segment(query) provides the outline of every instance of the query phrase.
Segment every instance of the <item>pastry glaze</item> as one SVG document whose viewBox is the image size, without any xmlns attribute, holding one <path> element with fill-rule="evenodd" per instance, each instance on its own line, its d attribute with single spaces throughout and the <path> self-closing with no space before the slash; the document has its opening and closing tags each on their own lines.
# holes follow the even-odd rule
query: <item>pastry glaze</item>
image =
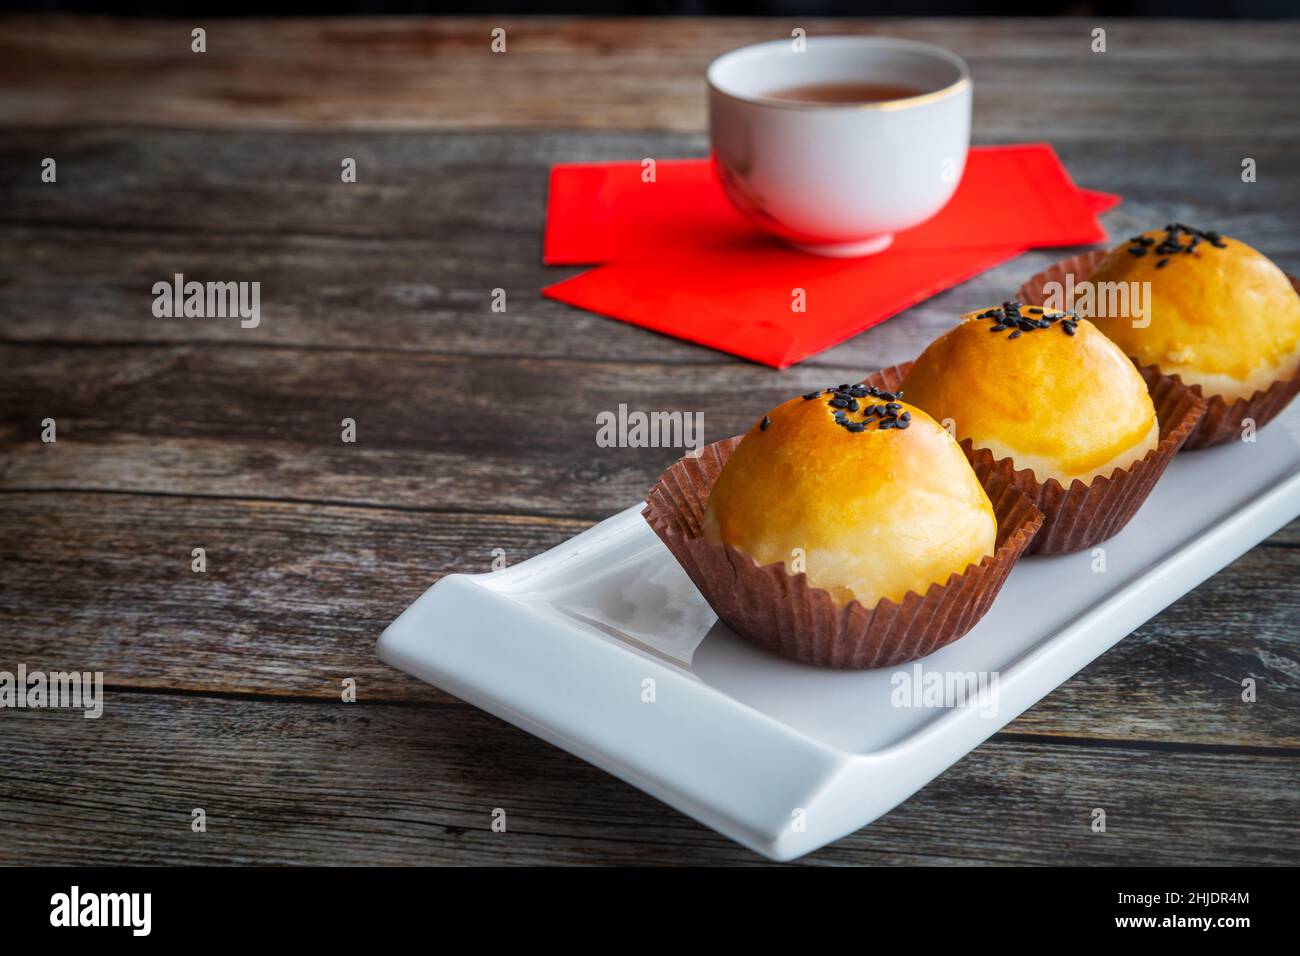
<svg viewBox="0 0 1300 956">
<path fill-rule="evenodd" d="M 1143 378 L 1122 351 L 1087 320 L 1069 320 L 1074 334 L 1066 334 L 1059 323 L 1011 338 L 1008 332 L 991 332 L 994 320 L 977 318 L 984 313 L 974 312 L 926 348 L 902 383 L 907 399 L 939 421 L 951 420 L 958 441 L 969 438 L 975 448 L 986 448 L 997 458 L 1011 458 L 1017 469 L 1032 469 L 1039 483 L 1054 478 L 1067 488 L 1076 479 L 1088 484 L 1098 475 L 1107 475 L 1140 459 L 1159 443 L 1159 425 Z M 1024 308 L 1027 318 L 1038 318 L 1040 313 Z"/>
<path fill-rule="evenodd" d="M 1229 402 L 1248 397 L 1280 380 L 1290 380 L 1300 372 L 1300 298 L 1284 273 L 1272 261 L 1241 241 L 1219 236 L 1223 249 L 1202 240 L 1191 253 L 1157 254 L 1154 249 L 1139 257 L 1128 252 L 1134 241 L 1110 251 L 1088 280 L 1092 282 L 1150 282 L 1150 324 L 1136 329 L 1129 315 L 1098 317 L 1093 322 L 1138 364 L 1154 366 L 1166 375 L 1178 375 L 1186 385 L 1198 385 L 1206 397 L 1218 395 Z M 1159 243 L 1166 235 L 1166 230 L 1152 230 L 1142 235 Z M 1163 267 L 1157 266 L 1161 259 L 1169 260 Z"/>
<path fill-rule="evenodd" d="M 856 433 L 836 423 L 827 393 L 811 398 L 795 398 L 771 411 L 744 436 L 714 484 L 704 514 L 704 534 L 710 540 L 728 543 L 761 565 L 783 562 L 791 573 L 806 571 L 810 585 L 826 590 L 841 604 L 856 599 L 870 609 L 885 597 L 898 603 L 910 589 L 920 594 L 995 552 L 997 527 L 993 509 L 956 441 L 926 414 L 900 401 L 897 414 L 910 413 L 909 427 L 882 429 L 873 424 Z M 861 401 L 864 408 L 882 400 L 869 398 Z M 861 413 L 848 413 L 855 422 Z"/>
</svg>

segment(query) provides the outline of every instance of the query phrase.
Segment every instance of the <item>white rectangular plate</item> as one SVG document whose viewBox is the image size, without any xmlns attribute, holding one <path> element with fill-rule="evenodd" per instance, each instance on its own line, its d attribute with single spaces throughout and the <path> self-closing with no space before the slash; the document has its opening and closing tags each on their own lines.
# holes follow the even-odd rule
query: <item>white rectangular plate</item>
<svg viewBox="0 0 1300 956">
<path fill-rule="evenodd" d="M 858 829 L 890 810 L 1163 608 L 1300 513 L 1300 402 L 1258 433 L 1257 440 L 1179 455 L 1126 530 L 1104 544 L 1104 572 L 1093 553 L 1022 559 L 988 614 L 967 636 L 919 662 L 925 674 L 997 674 L 996 696 L 947 707 L 898 706 L 903 677 L 916 678 L 914 664 L 866 672 L 831 671 L 786 661 L 742 641 L 719 621 L 634 506 L 539 556 L 497 573 L 443 577 L 387 628 L 377 643 L 381 659 L 581 757 L 772 860 L 790 860 Z"/>
</svg>

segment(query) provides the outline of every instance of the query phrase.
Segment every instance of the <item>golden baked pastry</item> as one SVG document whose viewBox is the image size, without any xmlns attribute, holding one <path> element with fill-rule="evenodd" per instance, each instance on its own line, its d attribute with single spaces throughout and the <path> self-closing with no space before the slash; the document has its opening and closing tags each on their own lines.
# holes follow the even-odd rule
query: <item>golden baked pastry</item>
<svg viewBox="0 0 1300 956">
<path fill-rule="evenodd" d="M 958 441 L 969 438 L 974 448 L 987 448 L 996 459 L 1012 458 L 1016 469 L 1032 469 L 1038 483 L 1055 477 L 1067 489 L 1076 478 L 1088 485 L 1095 478 L 1129 466 L 1159 444 L 1159 425 L 1144 379 L 1124 353 L 1089 322 L 1074 315 L 1010 302 L 996 308 L 966 314 L 958 325 L 929 345 L 905 377 L 902 385 L 910 401 L 940 422 L 951 423 Z"/>
<path fill-rule="evenodd" d="M 1088 280 L 1092 283 L 1150 283 L 1149 314 L 1140 316 L 1135 327 L 1133 297 L 1129 296 L 1129 309 L 1092 319 L 1098 327 L 1140 365 L 1154 366 L 1167 375 L 1178 375 L 1186 385 L 1198 385 L 1205 397 L 1220 396 L 1229 402 L 1248 397 L 1280 380 L 1294 379 L 1300 369 L 1300 298 L 1284 273 L 1271 260 L 1239 240 L 1175 223 L 1162 230 L 1147 231 L 1108 253 Z"/>
<path fill-rule="evenodd" d="M 997 527 L 992 506 L 956 441 L 926 414 L 891 393 L 863 385 L 843 385 L 790 400 L 770 412 L 745 435 L 715 481 L 704 513 L 704 534 L 707 540 L 729 544 L 762 565 L 784 562 L 791 573 L 806 571 L 810 586 L 826 590 L 841 605 L 855 599 L 871 609 L 884 597 L 899 603 L 909 590 L 921 594 L 995 552 Z"/>
</svg>

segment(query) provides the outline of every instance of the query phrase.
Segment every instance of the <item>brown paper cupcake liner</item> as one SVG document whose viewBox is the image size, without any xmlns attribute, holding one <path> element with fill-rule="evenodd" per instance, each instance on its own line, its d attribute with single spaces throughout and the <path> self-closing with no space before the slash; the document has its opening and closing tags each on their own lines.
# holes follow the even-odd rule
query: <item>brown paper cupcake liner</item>
<svg viewBox="0 0 1300 956">
<path fill-rule="evenodd" d="M 1107 253 L 1106 249 L 1085 253 L 1064 259 L 1033 276 L 1021 286 L 1017 294 L 1017 299 L 1026 305 L 1043 306 L 1046 298 L 1044 288 L 1050 282 L 1057 282 L 1063 286 L 1067 285 L 1067 277 L 1072 276 L 1075 285 L 1088 279 Z"/>
<path fill-rule="evenodd" d="M 1067 489 L 1055 478 L 1039 483 L 1031 469 L 1016 470 L 1012 458 L 995 459 L 988 449 L 974 449 L 970 438 L 959 442 L 991 501 L 1011 488 L 1021 492 L 1044 516 L 1041 528 L 1026 549 L 1025 554 L 1061 554 L 1087 549 L 1117 534 L 1135 514 L 1204 411 L 1204 399 L 1175 379 L 1148 385 L 1159 423 L 1161 441 L 1142 459 L 1127 468 L 1094 478 L 1089 485 L 1075 479 Z M 882 370 L 866 381 L 897 392 L 913 363 L 909 362 Z"/>
<path fill-rule="evenodd" d="M 783 562 L 762 566 L 731 546 L 708 541 L 702 533 L 704 511 L 713 483 L 742 437 L 738 436 L 706 446 L 698 456 L 686 456 L 669 468 L 648 495 L 643 515 L 720 618 L 739 635 L 783 656 L 816 665 L 860 669 L 890 666 L 921 658 L 963 636 L 986 614 L 1012 567 L 1041 525 L 1042 515 L 1018 490 L 1008 487 L 992 501 L 999 528 L 995 553 L 930 587 L 923 596 L 909 591 L 899 604 L 885 598 L 871 609 L 856 601 L 839 606 L 826 591 L 809 585 L 806 574 L 791 574 Z"/>
<path fill-rule="evenodd" d="M 1240 439 L 1245 419 L 1253 420 L 1257 429 L 1263 427 L 1280 413 L 1300 392 L 1300 376 L 1287 380 L 1276 380 L 1267 388 L 1256 392 L 1250 397 L 1228 401 L 1219 396 L 1205 397 L 1199 385 L 1184 385 L 1205 401 L 1206 409 L 1201 419 L 1183 444 L 1183 450 L 1195 450 Z M 1053 281 L 1064 283 L 1067 275 L 1073 274 L 1076 284 L 1090 276 L 1106 253 L 1100 250 L 1065 259 L 1037 274 L 1020 287 L 1018 296 L 1025 304 L 1042 305 L 1045 298 L 1043 290 L 1046 284 Z M 1162 379 L 1184 384 L 1178 375 L 1166 375 L 1153 366 L 1139 366 L 1139 370 L 1152 391 L 1155 382 Z M 1300 278 L 1287 274 L 1292 285 L 1300 294 Z"/>
<path fill-rule="evenodd" d="M 1183 446 L 1184 450 L 1196 450 L 1241 439 L 1245 420 L 1252 419 L 1256 430 L 1263 427 L 1284 410 L 1300 391 L 1300 377 L 1289 380 L 1275 380 L 1267 389 L 1255 392 L 1251 397 L 1228 402 L 1218 395 L 1205 399 L 1206 410 L 1200 421 Z M 1139 366 L 1139 370 L 1151 389 L 1155 381 L 1166 380 L 1182 384 L 1180 376 L 1163 375 L 1155 366 Z M 1186 387 L 1203 398 L 1199 384 Z M 1298 280 L 1288 275 L 1294 285 Z"/>
</svg>

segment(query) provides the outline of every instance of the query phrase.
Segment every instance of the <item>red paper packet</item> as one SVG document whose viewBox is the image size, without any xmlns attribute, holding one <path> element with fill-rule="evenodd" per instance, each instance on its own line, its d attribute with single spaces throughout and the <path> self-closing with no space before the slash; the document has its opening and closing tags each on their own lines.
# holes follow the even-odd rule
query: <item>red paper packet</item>
<svg viewBox="0 0 1300 956">
<path fill-rule="evenodd" d="M 861 260 L 830 259 L 795 253 L 773 240 L 759 239 L 701 256 L 677 253 L 663 260 L 627 259 L 605 264 L 543 291 L 548 297 L 775 367 L 785 368 L 838 343 L 958 283 L 1009 260 L 1024 251 L 1020 246 L 919 253 L 886 251 L 874 257 L 871 267 L 864 267 Z"/>
<path fill-rule="evenodd" d="M 657 161 L 654 182 L 643 182 L 641 162 L 557 165 L 552 169 L 543 260 L 550 265 L 585 264 L 632 258 L 656 259 L 683 247 L 711 249 L 753 237 L 757 229 L 728 202 L 707 159 Z M 1105 233 L 1095 218 L 1094 205 L 1119 197 L 1083 193 L 1075 186 L 1053 149 L 1045 144 L 971 148 L 960 187 L 946 207 L 925 223 L 897 235 L 893 247 L 910 251 L 948 251 L 958 248 L 1065 246 L 1105 241 Z"/>
<path fill-rule="evenodd" d="M 726 199 L 706 159 L 658 161 L 653 182 L 643 182 L 641 162 L 556 166 L 552 172 L 544 260 L 550 264 L 606 263 L 542 291 L 548 297 L 782 369 L 840 342 L 933 295 L 1012 258 L 1031 247 L 1096 243 L 1106 238 L 1095 216 L 1119 202 L 1118 196 L 1079 190 L 1049 145 L 974 147 L 954 200 L 927 223 L 903 233 L 882 253 L 861 259 L 831 259 L 800 252 L 755 229 Z"/>
</svg>

